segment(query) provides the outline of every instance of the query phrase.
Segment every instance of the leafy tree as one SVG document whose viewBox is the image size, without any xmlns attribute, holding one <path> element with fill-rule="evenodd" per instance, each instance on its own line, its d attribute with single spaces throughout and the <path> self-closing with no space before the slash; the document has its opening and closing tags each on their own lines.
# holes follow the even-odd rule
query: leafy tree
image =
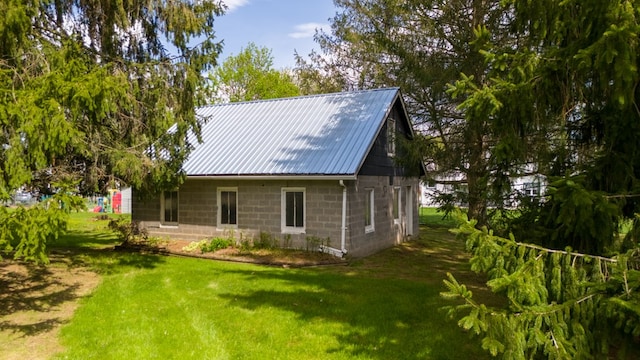
<svg viewBox="0 0 640 360">
<path fill-rule="evenodd" d="M 0 200 L 7 200 L 14 189 L 37 182 L 44 188 L 53 186 L 60 193 L 72 192 L 89 193 L 104 191 L 108 183 L 115 181 L 136 187 L 141 195 L 178 184 L 181 165 L 190 150 L 186 135 L 190 131 L 199 132 L 194 108 L 199 102 L 198 90 L 203 84 L 202 72 L 213 66 L 221 45 L 213 39 L 213 21 L 223 10 L 217 1 L 127 1 L 95 0 L 80 1 L 62 0 L 8 0 L 0 3 L 0 103 Z M 0 214 L 0 224 L 11 224 L 13 235 L 0 237 L 0 248 L 6 251 L 30 243 L 35 253 L 43 253 L 46 235 L 31 236 L 27 229 L 15 230 L 33 225 L 27 222 L 20 226 L 23 211 Z M 68 208 L 74 201 L 60 200 L 49 209 Z M 50 224 L 51 234 L 55 234 L 62 224 Z M 40 212 L 34 208 L 33 219 L 41 219 Z M 19 257 L 24 255 L 19 251 L 14 254 Z"/>
<path fill-rule="evenodd" d="M 220 66 L 215 68 L 213 72 L 209 77 L 210 82 L 208 91 L 214 101 L 223 102 L 235 102 L 296 96 L 300 94 L 300 90 L 294 83 L 291 76 L 286 72 L 273 69 L 273 58 L 269 49 L 257 46 L 253 43 L 249 43 L 247 47 L 242 49 L 238 55 L 228 57 Z"/>
<path fill-rule="evenodd" d="M 312 52 L 309 57 L 316 60 L 310 61 L 306 61 L 303 57 L 296 53 L 295 55 L 296 61 L 296 65 L 293 71 L 294 81 L 299 88 L 302 95 L 322 94 L 329 93 L 339 92 L 344 90 L 346 85 L 345 80 L 339 73 L 328 73 L 314 64 L 322 62 L 322 58 L 319 54 Z"/>
</svg>

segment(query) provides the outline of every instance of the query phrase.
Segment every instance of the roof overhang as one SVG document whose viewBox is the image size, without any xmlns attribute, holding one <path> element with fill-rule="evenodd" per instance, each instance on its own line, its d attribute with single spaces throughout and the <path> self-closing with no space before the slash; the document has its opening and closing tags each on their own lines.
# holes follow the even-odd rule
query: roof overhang
<svg viewBox="0 0 640 360">
<path fill-rule="evenodd" d="M 357 180 L 357 175 L 350 175 L 187 175 L 187 179 L 220 180 Z"/>
</svg>

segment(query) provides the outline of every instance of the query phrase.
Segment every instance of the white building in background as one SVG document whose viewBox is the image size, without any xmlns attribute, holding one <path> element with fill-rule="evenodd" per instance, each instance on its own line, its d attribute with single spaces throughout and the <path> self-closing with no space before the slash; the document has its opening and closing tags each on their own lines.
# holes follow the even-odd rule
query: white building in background
<svg viewBox="0 0 640 360">
<path fill-rule="evenodd" d="M 462 192 L 467 192 L 467 186 L 463 173 L 457 173 L 446 176 L 440 176 L 437 180 L 429 182 L 421 182 L 420 206 L 425 207 L 429 207 L 440 206 L 436 201 L 438 194 L 451 194 L 455 191 Z M 546 189 L 546 178 L 542 175 L 536 174 L 511 178 L 511 185 L 514 196 L 505 200 L 505 207 L 518 207 L 518 197 L 525 196 L 536 198 L 544 196 Z M 457 190 L 454 185 L 457 184 Z"/>
</svg>

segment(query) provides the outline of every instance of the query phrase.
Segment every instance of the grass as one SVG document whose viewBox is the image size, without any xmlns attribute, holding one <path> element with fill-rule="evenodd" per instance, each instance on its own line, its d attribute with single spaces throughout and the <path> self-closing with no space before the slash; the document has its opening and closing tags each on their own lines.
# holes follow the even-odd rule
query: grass
<svg viewBox="0 0 640 360">
<path fill-rule="evenodd" d="M 67 249 L 101 249 L 107 247 L 112 247 L 118 241 L 115 233 L 107 230 L 109 219 L 115 219 L 121 217 L 129 219 L 131 215 L 107 214 L 88 212 L 75 212 L 70 215 L 68 226 L 69 231 L 54 242 L 51 246 L 56 249 L 66 248 Z"/>
<path fill-rule="evenodd" d="M 150 359 L 154 358 L 221 359 L 480 359 L 489 357 L 480 347 L 479 340 L 462 331 L 440 308 L 452 304 L 438 295 L 443 289 L 442 281 L 449 270 L 482 296 L 490 296 L 481 286 L 482 280 L 469 271 L 462 245 L 438 222 L 422 228 L 422 238 L 366 258 L 353 261 L 350 265 L 297 269 L 101 250 L 115 241 L 115 237 L 103 229 L 107 222 L 91 221 L 91 216 L 83 214 L 74 217 L 71 234 L 59 241 L 60 251 L 66 252 L 69 268 L 88 267 L 101 275 L 101 283 L 89 296 L 77 298 L 79 306 L 70 321 L 63 326 L 60 334 L 61 350 L 54 359 Z"/>
<path fill-rule="evenodd" d="M 421 207 L 419 210 L 419 220 L 421 225 L 426 225 L 432 228 L 451 228 L 456 226 L 456 221 L 450 216 L 440 211 L 436 208 L 430 207 Z"/>
</svg>

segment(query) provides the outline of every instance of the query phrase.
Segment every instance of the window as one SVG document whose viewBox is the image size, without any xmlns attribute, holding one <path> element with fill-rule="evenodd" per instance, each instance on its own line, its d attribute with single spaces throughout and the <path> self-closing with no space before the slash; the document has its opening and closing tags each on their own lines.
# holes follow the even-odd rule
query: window
<svg viewBox="0 0 640 360">
<path fill-rule="evenodd" d="M 395 141 L 395 135 L 396 137 L 395 128 L 396 128 L 395 123 L 396 123 L 394 119 L 388 119 L 387 126 L 387 150 L 388 156 L 394 156 L 395 154 L 395 150 L 396 146 Z"/>
<path fill-rule="evenodd" d="M 161 200 L 162 222 L 170 224 L 178 224 L 178 191 L 164 191 Z"/>
<path fill-rule="evenodd" d="M 282 216 L 282 233 L 305 233 L 305 228 L 306 196 L 304 188 L 282 188 L 282 203 L 281 207 L 282 211 L 281 218 Z"/>
<path fill-rule="evenodd" d="M 226 188 L 222 187 L 217 189 L 218 207 L 218 215 L 217 222 L 219 227 L 237 227 L 237 188 Z"/>
<path fill-rule="evenodd" d="M 524 183 L 523 187 L 526 195 L 532 197 L 536 197 L 540 195 L 540 184 L 535 182 L 530 182 L 528 183 Z"/>
<path fill-rule="evenodd" d="M 374 189 L 365 189 L 365 233 L 373 232 L 375 230 L 374 223 Z"/>
<path fill-rule="evenodd" d="M 394 187 L 393 190 L 393 216 L 395 223 L 399 222 L 400 218 L 401 208 L 401 188 L 399 187 Z"/>
</svg>

